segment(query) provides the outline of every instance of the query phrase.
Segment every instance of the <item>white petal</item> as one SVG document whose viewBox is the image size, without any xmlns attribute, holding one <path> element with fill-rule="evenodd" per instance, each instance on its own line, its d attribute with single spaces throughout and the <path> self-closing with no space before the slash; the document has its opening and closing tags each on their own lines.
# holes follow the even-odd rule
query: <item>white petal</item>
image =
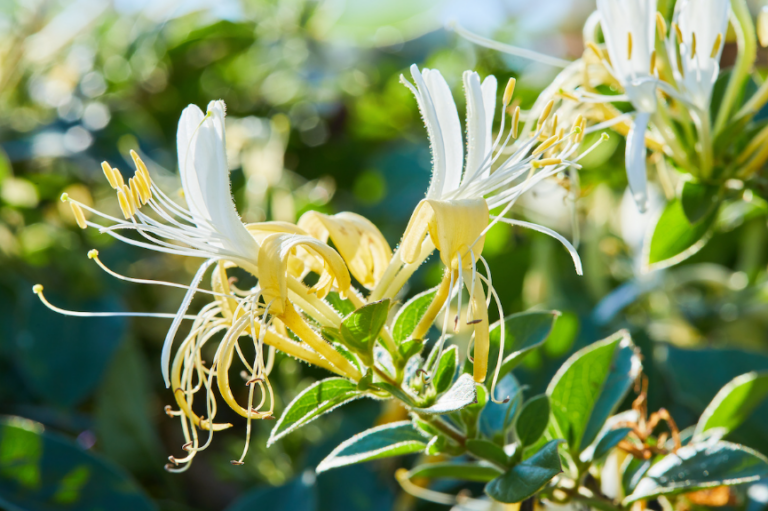
<svg viewBox="0 0 768 511">
<path fill-rule="evenodd" d="M 438 70 L 424 70 L 423 75 L 433 102 L 443 141 L 445 156 L 445 166 L 446 172 L 441 197 L 459 187 L 463 163 L 463 145 L 461 131 L 461 125 L 456 106 L 450 88 Z"/>
<path fill-rule="evenodd" d="M 258 247 L 238 216 L 231 194 L 228 168 L 226 158 L 226 147 L 224 125 L 225 113 L 223 101 L 216 101 L 209 104 L 207 114 L 193 127 L 202 113 L 195 107 L 188 107 L 182 116 L 179 127 L 179 136 L 180 168 L 186 199 L 190 209 L 194 214 L 198 215 L 225 239 L 225 248 L 238 254 L 245 258 L 254 258 Z"/>
<path fill-rule="evenodd" d="M 631 192 L 639 210 L 643 213 L 647 208 L 647 184 L 645 134 L 650 116 L 650 114 L 645 112 L 639 112 L 636 117 L 627 137 L 627 142 L 625 154 L 625 162 L 627 175 Z"/>
<path fill-rule="evenodd" d="M 427 198 L 440 198 L 445 181 L 446 170 L 445 163 L 445 148 L 442 134 L 433 102 L 427 86 L 418 68 L 415 64 L 410 68 L 412 76 L 416 85 L 416 89 L 411 88 L 416 98 L 426 127 L 428 132 L 433 161 L 433 171 L 428 190 L 426 194 Z"/>
<path fill-rule="evenodd" d="M 479 171 L 482 166 L 487 165 L 489 161 L 487 157 L 490 147 L 487 132 L 486 109 L 484 105 L 484 95 L 479 76 L 476 72 L 467 71 L 463 75 L 467 106 L 466 120 L 467 130 L 467 167 L 464 179 L 474 179 L 480 175 Z"/>
<path fill-rule="evenodd" d="M 495 76 L 490 75 L 482 82 L 483 103 L 485 110 L 486 133 L 487 149 L 488 157 L 493 150 L 493 144 L 492 131 L 496 105 L 497 83 Z M 490 164 L 483 173 L 483 177 L 490 175 Z"/>
<path fill-rule="evenodd" d="M 656 14 L 656 0 L 597 0 L 597 6 L 601 21 L 601 25 L 612 66 L 617 78 L 624 87 L 634 80 L 641 79 L 649 76 L 650 68 L 650 56 L 655 46 Z M 632 33 L 632 46 L 631 59 L 628 50 L 628 33 Z"/>
</svg>

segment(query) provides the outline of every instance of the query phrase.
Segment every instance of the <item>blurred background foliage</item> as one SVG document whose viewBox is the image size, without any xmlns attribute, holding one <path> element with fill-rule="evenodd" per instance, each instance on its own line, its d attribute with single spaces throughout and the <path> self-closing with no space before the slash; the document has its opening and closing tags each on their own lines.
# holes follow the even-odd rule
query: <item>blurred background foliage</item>
<svg viewBox="0 0 768 511">
<path fill-rule="evenodd" d="M 265 445 L 271 423 L 257 424 L 245 466 L 231 466 L 243 446 L 245 422 L 220 410 L 236 427 L 221 433 L 185 474 L 171 476 L 162 469 L 168 455 L 179 454 L 182 440 L 177 424 L 162 412 L 172 398 L 161 379 L 158 360 L 167 320 L 81 319 L 57 315 L 39 305 L 30 288 L 43 282 L 52 301 L 72 310 L 175 312 L 183 291 L 124 284 L 102 273 L 85 255 L 93 247 L 110 267 L 136 277 L 176 281 L 190 280 L 191 270 L 180 258 L 147 253 L 79 228 L 59 197 L 63 192 L 108 212 L 117 208 L 98 164 L 104 159 L 119 167 L 129 165 L 128 150 L 137 149 L 162 187 L 177 190 L 175 127 L 182 108 L 220 98 L 228 105 L 227 140 L 235 199 L 245 221 L 296 220 L 305 210 L 354 211 L 370 217 L 394 247 L 429 180 L 430 154 L 416 103 L 398 79 L 411 63 L 437 68 L 456 87 L 465 68 L 496 75 L 502 83 L 516 75 L 521 106 L 527 107 L 558 70 L 474 46 L 441 27 L 451 18 L 482 34 L 570 59 L 582 55 L 580 28 L 594 5 L 588 0 L 486 0 L 475 2 L 424 0 L 362 1 L 256 0 L 180 1 L 79 0 L 69 1 L 3 1 L 0 7 L 0 415 L 0 506 L 11 510 L 96 509 L 108 500 L 110 509 L 226 510 L 427 509 L 433 506 L 401 494 L 393 479 L 393 460 L 336 470 L 316 478 L 311 469 L 339 442 L 373 424 L 404 418 L 398 405 L 362 400 L 320 419 L 266 450 Z M 579 201 L 573 207 L 559 183 L 545 183 L 518 204 L 514 214 L 549 226 L 578 241 L 586 275 L 577 277 L 569 257 L 556 241 L 532 231 L 500 225 L 490 232 L 484 250 L 506 312 L 542 308 L 563 310 L 552 337 L 515 372 L 533 395 L 542 391 L 563 360 L 575 350 L 620 328 L 629 328 L 641 349 L 650 379 L 650 409 L 666 406 L 681 427 L 690 425 L 721 386 L 738 374 L 768 367 L 767 208 L 758 200 L 723 209 L 717 232 L 702 251 L 679 266 L 646 274 L 640 268 L 642 240 L 666 200 L 661 186 L 655 188 L 652 211 L 641 216 L 626 193 L 622 138 L 614 135 L 584 162 Z M 322 373 L 281 357 L 274 379 L 279 409 Z M 768 454 L 768 406 L 763 405 L 733 438 Z M 417 273 L 408 292 L 412 294 L 440 282 L 440 265 L 431 260 Z"/>
</svg>

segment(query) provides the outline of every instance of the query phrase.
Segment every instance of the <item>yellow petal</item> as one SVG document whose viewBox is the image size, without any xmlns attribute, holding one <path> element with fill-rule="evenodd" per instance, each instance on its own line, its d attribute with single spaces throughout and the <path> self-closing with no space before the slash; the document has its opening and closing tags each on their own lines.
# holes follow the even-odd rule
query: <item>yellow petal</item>
<svg viewBox="0 0 768 511">
<path fill-rule="evenodd" d="M 225 262 L 219 262 L 214 269 L 211 279 L 212 281 L 212 290 L 217 293 L 226 294 L 231 294 L 228 277 L 226 271 L 227 268 L 235 266 L 234 264 Z M 237 307 L 237 303 L 235 299 L 216 295 L 215 297 L 221 308 L 222 314 L 225 318 L 232 319 L 234 312 Z"/>
<path fill-rule="evenodd" d="M 401 244 L 402 258 L 407 264 L 416 261 L 424 238 L 428 232 L 440 254 L 442 262 L 451 269 L 459 269 L 459 254 L 461 257 L 461 266 L 465 269 L 471 267 L 470 249 L 476 259 L 481 255 L 484 243 L 484 235 L 480 235 L 489 224 L 489 211 L 485 199 L 457 200 L 435 200 L 425 199 L 420 202 L 410 220 Z"/>
<path fill-rule="evenodd" d="M 313 288 L 321 298 L 326 295 L 332 286 L 336 285 L 341 293 L 345 293 L 351 285 L 350 275 L 340 255 L 329 246 L 314 238 L 301 235 L 281 233 L 274 233 L 264 238 L 261 244 L 258 257 L 259 281 L 265 301 L 272 304 L 271 311 L 278 316 L 284 312 L 287 304 L 287 288 L 288 260 L 295 248 L 302 248 L 323 267 L 319 281 Z"/>
<path fill-rule="evenodd" d="M 311 236 L 326 243 L 329 237 L 345 261 L 352 275 L 364 286 L 369 289 L 373 289 L 379 281 L 392 257 L 392 251 L 384 237 L 375 225 L 363 216 L 348 212 L 344 212 L 334 215 L 328 215 L 313 211 L 309 211 L 300 218 L 298 226 L 304 229 Z"/>
<path fill-rule="evenodd" d="M 258 243 L 261 243 L 264 238 L 274 233 L 285 233 L 303 235 L 308 235 L 308 233 L 300 227 L 289 222 L 277 221 L 271 221 L 257 223 L 247 224 L 246 228 Z M 317 259 L 311 256 L 302 247 L 298 247 L 289 259 L 288 266 L 289 272 L 292 276 L 302 279 L 310 270 L 321 275 L 323 268 L 322 264 L 318 263 Z"/>
</svg>

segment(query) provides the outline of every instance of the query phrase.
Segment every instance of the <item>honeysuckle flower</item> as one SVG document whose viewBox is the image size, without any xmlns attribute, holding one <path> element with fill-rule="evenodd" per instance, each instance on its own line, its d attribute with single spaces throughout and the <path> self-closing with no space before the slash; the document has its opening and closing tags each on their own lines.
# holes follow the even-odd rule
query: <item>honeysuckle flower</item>
<svg viewBox="0 0 768 511">
<path fill-rule="evenodd" d="M 33 290 L 49 308 L 65 314 L 80 316 L 112 315 L 173 318 L 161 354 L 161 366 L 166 385 L 171 387 L 179 409 L 166 408 L 169 415 L 180 418 L 185 439 L 186 457 L 170 457 L 169 471 L 185 470 L 196 454 L 210 444 L 212 432 L 231 427 L 228 423 L 215 422 L 217 405 L 214 388 L 229 407 L 248 421 L 246 442 L 242 457 L 232 463 L 240 464 L 247 451 L 252 419 L 272 419 L 274 401 L 269 375 L 276 350 L 356 381 L 361 377 L 360 370 L 312 327 L 306 316 L 322 325 L 338 328 L 341 317 L 323 298 L 333 289 L 346 296 L 358 307 L 364 303 L 351 287 L 351 279 L 342 255 L 298 226 L 280 221 L 243 225 L 231 196 L 224 127 L 225 107 L 222 101 L 213 101 L 205 113 L 192 104 L 183 111 L 179 124 L 177 146 L 184 205 L 175 202 L 152 181 L 148 168 L 136 152 L 131 152 L 137 171 L 126 183 L 120 171 L 105 162 L 101 168 L 116 193 L 123 219 L 96 210 L 65 195 L 62 199 L 69 202 L 79 227 L 93 227 L 126 243 L 161 252 L 204 259 L 190 285 L 132 278 L 115 272 L 102 263 L 95 249 L 87 254 L 107 273 L 125 281 L 182 288 L 187 291 L 176 313 L 88 313 L 62 310 L 47 302 L 40 284 Z M 229 374 L 236 353 L 246 369 L 242 374 L 249 388 L 247 404 L 240 404 L 232 391 Z M 259 284 L 248 290 L 236 289 L 226 272 L 237 266 L 257 277 Z M 203 293 L 215 298 L 194 315 L 187 312 L 195 294 Z M 183 320 L 192 320 L 192 326 L 172 358 L 172 349 L 177 332 Z M 254 360 L 246 360 L 240 347 L 241 337 L 250 337 L 254 347 Z M 209 365 L 203 360 L 202 348 L 221 336 Z M 310 271 L 320 275 L 317 284 L 309 289 L 302 281 Z M 202 392 L 204 415 L 192 409 L 196 393 Z M 203 278 L 211 268 L 211 289 L 202 289 Z M 209 432 L 207 440 L 200 440 L 198 430 Z M 376 257 L 386 258 L 386 251 L 378 247 Z M 299 343 L 288 336 L 287 327 L 300 339 Z M 362 229 L 368 237 L 373 235 L 369 225 Z M 349 253 L 350 260 L 368 256 Z M 376 260 L 377 269 L 387 262 Z M 336 244 L 340 238 L 330 234 Z M 84 210 L 93 213 L 87 219 Z M 356 225 L 366 225 L 357 218 Z"/>
<path fill-rule="evenodd" d="M 676 3 L 673 24 L 674 30 L 669 31 L 667 47 L 675 79 L 685 97 L 703 112 L 708 112 L 712 89 L 719 73 L 719 63 L 728 24 L 730 4 L 729 0 L 681 0 Z"/>
<path fill-rule="evenodd" d="M 560 235 L 544 227 L 508 218 L 506 214 L 519 196 L 538 182 L 578 163 L 569 159 L 577 151 L 583 128 L 583 119 L 579 118 L 569 131 L 560 126 L 551 105 L 538 119 L 537 128 L 530 136 L 519 140 L 520 108 L 514 111 L 509 129 L 505 130 L 506 117 L 502 116 L 500 132 L 494 139 L 492 129 L 496 105 L 497 81 L 492 75 L 481 81 L 477 73 L 466 71 L 462 77 L 467 101 L 466 132 L 466 159 L 459 115 L 449 87 L 439 71 L 427 69 L 421 71 L 415 65 L 410 68 L 414 84 L 401 77 L 401 81 L 413 92 L 427 129 L 433 160 L 433 171 L 425 199 L 417 206 L 405 232 L 400 246 L 370 299 L 394 296 L 417 267 L 436 247 L 446 268 L 444 279 L 432 304 L 414 332 L 414 338 L 421 338 L 441 310 L 446 310 L 453 296 L 457 296 L 461 310 L 461 288 L 466 287 L 470 297 L 469 322 L 474 325 L 474 380 L 485 382 L 488 362 L 488 303 L 483 283 L 503 316 L 503 309 L 489 277 L 476 271 L 478 260 L 488 267 L 481 255 L 486 231 L 498 221 L 530 227 L 554 236 L 567 246 L 580 273 L 580 262 L 574 248 Z M 515 82 L 513 78 L 505 87 L 501 109 L 506 109 L 512 98 Z M 446 312 L 440 344 L 444 343 L 448 316 Z M 503 208 L 499 215 L 489 215 L 494 208 Z M 497 379 L 494 374 L 492 390 Z"/>
<path fill-rule="evenodd" d="M 392 253 L 388 243 L 379 230 L 371 221 L 360 215 L 349 212 L 342 212 L 335 215 L 328 215 L 315 211 L 308 211 L 298 220 L 298 226 L 306 231 L 315 238 L 325 243 L 330 239 L 345 261 L 349 270 L 361 285 L 369 289 L 373 289 L 380 279 L 391 259 Z"/>
<path fill-rule="evenodd" d="M 643 212 L 647 207 L 647 179 L 645 158 L 646 154 L 645 135 L 651 115 L 657 108 L 656 89 L 658 81 L 655 75 L 655 66 L 656 0 L 597 0 L 597 7 L 610 61 L 603 64 L 621 85 L 637 113 L 628 135 L 625 156 L 625 163 L 629 185 L 639 209 Z"/>
</svg>

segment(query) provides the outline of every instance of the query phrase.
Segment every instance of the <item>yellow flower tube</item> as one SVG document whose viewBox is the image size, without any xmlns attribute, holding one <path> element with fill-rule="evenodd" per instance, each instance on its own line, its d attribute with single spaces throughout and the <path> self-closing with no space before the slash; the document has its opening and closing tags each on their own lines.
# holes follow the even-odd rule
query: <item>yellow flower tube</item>
<svg viewBox="0 0 768 511">
<path fill-rule="evenodd" d="M 369 289 L 373 289 L 382 277 L 392 257 L 392 251 L 387 242 L 379 230 L 371 221 L 360 215 L 349 212 L 344 212 L 333 215 L 328 215 L 314 211 L 309 211 L 299 219 L 298 226 L 304 229 L 311 236 L 323 242 L 331 240 L 345 261 L 352 275 L 364 286 Z"/>
</svg>

